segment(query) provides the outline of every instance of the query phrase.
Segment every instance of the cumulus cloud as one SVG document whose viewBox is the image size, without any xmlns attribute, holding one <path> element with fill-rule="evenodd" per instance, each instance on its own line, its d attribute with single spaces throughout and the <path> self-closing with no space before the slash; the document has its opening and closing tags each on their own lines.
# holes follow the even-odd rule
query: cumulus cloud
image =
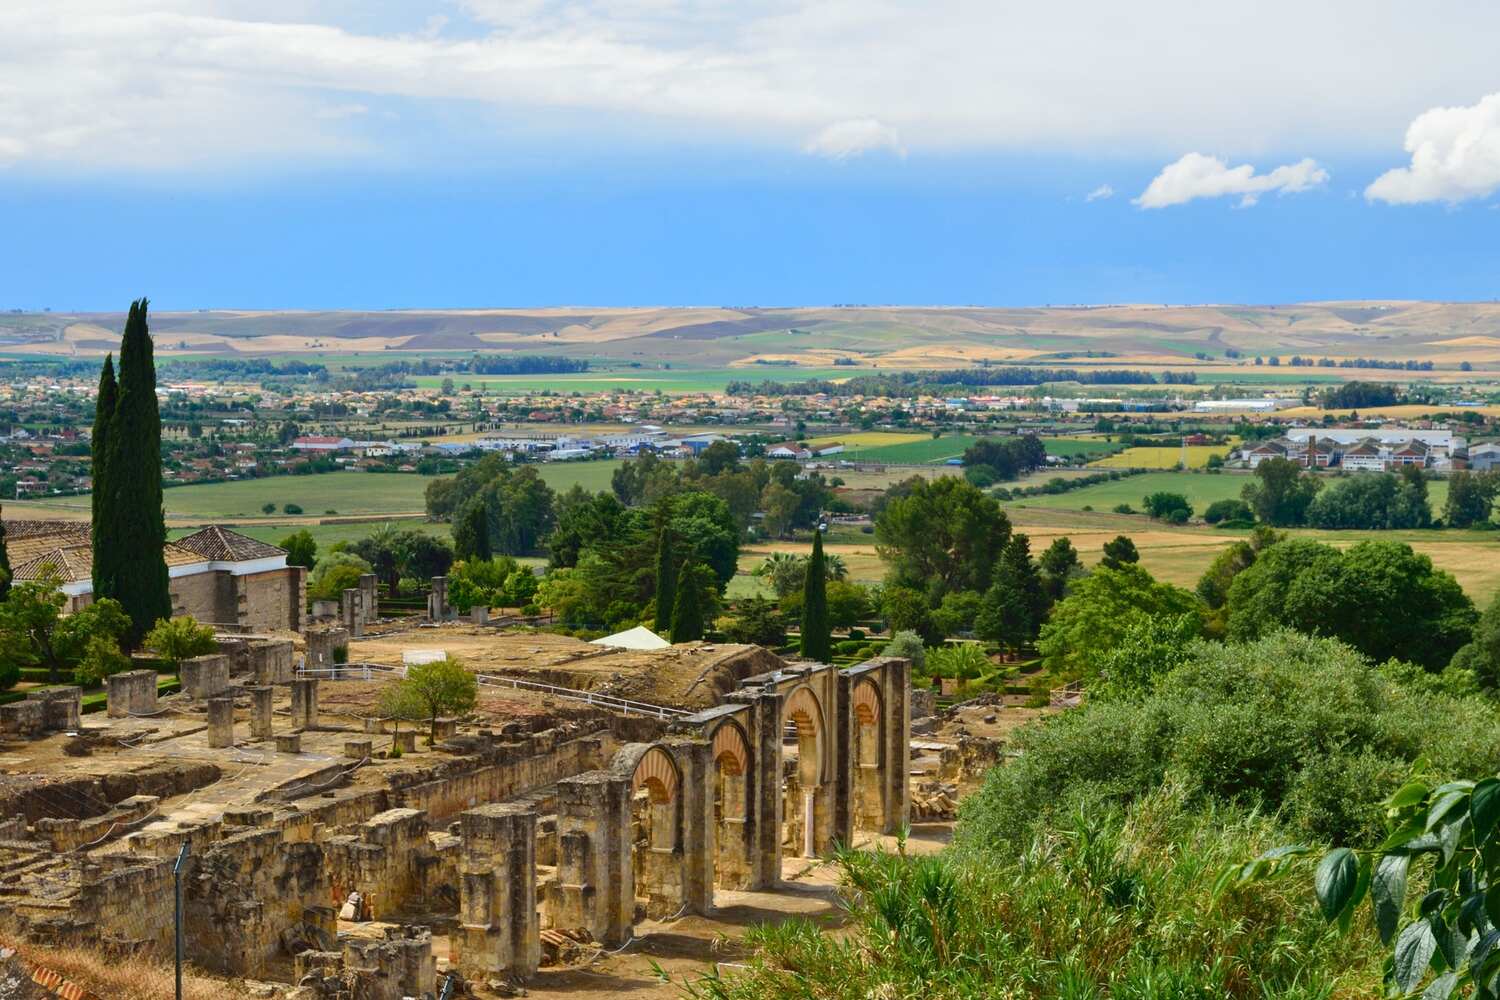
<svg viewBox="0 0 1500 1000">
<path fill-rule="evenodd" d="M 827 126 L 808 139 L 803 148 L 806 153 L 838 160 L 859 156 L 877 150 L 886 149 L 901 155 L 905 154 L 897 130 L 873 118 L 841 120 Z"/>
<path fill-rule="evenodd" d="M 1108 184 L 1102 184 L 1088 193 L 1085 198 L 1086 202 L 1091 203 L 1098 200 L 1102 200 L 1112 198 L 1115 192 L 1112 186 Z"/>
<path fill-rule="evenodd" d="M 1433 108 L 1417 116 L 1407 129 L 1404 147 L 1411 157 L 1409 166 L 1388 170 L 1366 188 L 1366 198 L 1394 204 L 1408 204 L 1438 201 L 1452 203 L 1488 196 L 1500 188 L 1500 93 L 1488 95 L 1472 106 Z"/>
<path fill-rule="evenodd" d="M 1313 139 L 1339 149 L 1372 150 L 1443 93 L 1484 93 L 1494 85 L 1493 38 L 1500 34 L 1500 4 L 1472 5 L 1463 18 L 1434 18 L 1418 4 L 1385 11 L 1356 47 L 1346 43 L 1350 23 L 1370 23 L 1367 0 L 1265 0 L 1253 5 L 1151 0 L 1132 6 L 1098 0 L 1059 4 L 1000 4 L 987 0 L 449 0 L 367 3 L 333 0 L 0 0 L 0 157 L 45 172 L 60 164 L 82 170 L 285 167 L 334 157 L 399 163 L 404 153 L 448 162 L 456 155 L 529 148 L 537 136 L 602 137 L 652 146 L 684 137 L 846 157 L 865 149 L 996 150 L 1156 156 L 1164 149 L 1291 149 Z M 1153 25 L 1148 37 L 1135 37 L 1143 18 Z M 369 114 L 327 112 L 363 106 Z"/>
<path fill-rule="evenodd" d="M 1257 174 L 1253 166 L 1245 164 L 1231 168 L 1223 159 L 1193 152 L 1164 167 L 1133 204 L 1149 209 L 1180 205 L 1196 199 L 1239 195 L 1241 207 L 1253 206 L 1262 194 L 1273 192 L 1283 194 L 1303 192 L 1326 182 L 1330 174 L 1310 158 L 1276 168 L 1265 174 Z"/>
</svg>

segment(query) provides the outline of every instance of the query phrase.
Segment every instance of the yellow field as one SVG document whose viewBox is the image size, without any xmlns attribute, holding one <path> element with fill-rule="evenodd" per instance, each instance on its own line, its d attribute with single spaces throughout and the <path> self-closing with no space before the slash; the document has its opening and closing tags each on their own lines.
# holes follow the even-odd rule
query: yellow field
<svg viewBox="0 0 1500 1000">
<path fill-rule="evenodd" d="M 1276 415 L 1281 418 L 1320 418 L 1325 414 L 1332 414 L 1336 417 L 1347 417 L 1356 412 L 1363 417 L 1385 417 L 1395 419 L 1411 419 L 1458 411 L 1472 411 L 1488 417 L 1500 417 L 1500 406 L 1463 407 L 1409 404 L 1367 408 L 1326 410 L 1310 406 L 1297 407 L 1281 410 Z"/>
<path fill-rule="evenodd" d="M 1134 447 L 1091 463 L 1094 467 L 1168 469 L 1177 468 L 1182 460 L 1183 448 Z M 1204 468 L 1210 456 L 1215 454 L 1225 458 L 1235 445 L 1217 446 L 1190 446 L 1186 449 L 1189 468 Z"/>
</svg>

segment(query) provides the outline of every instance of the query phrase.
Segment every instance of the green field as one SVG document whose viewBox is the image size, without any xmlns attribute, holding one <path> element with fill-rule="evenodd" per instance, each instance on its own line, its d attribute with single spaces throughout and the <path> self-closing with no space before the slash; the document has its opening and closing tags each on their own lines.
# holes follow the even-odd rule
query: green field
<svg viewBox="0 0 1500 1000">
<path fill-rule="evenodd" d="M 459 386 L 467 385 L 491 394 L 516 395 L 548 391 L 564 394 L 571 392 L 629 391 L 677 393 L 722 392 L 730 381 L 802 381 L 812 379 L 847 379 L 861 370 L 847 367 L 827 368 L 763 366 L 748 366 L 735 368 L 636 369 L 627 367 L 598 369 L 576 374 L 488 375 L 413 376 L 412 381 L 420 388 L 439 388 L 446 377 Z"/>
<path fill-rule="evenodd" d="M 284 516 L 283 505 L 290 503 L 301 507 L 306 518 L 424 513 L 424 491 L 434 477 L 411 474 L 345 471 L 305 476 L 285 476 L 173 487 L 164 491 L 165 515 L 176 520 L 263 518 L 262 506 L 268 502 L 277 505 L 273 516 Z M 535 466 L 544 481 L 560 492 L 576 483 L 591 491 L 607 490 L 618 459 L 583 462 L 545 463 Z M 89 498 L 85 495 L 27 505 L 34 510 L 49 507 L 88 510 Z"/>
</svg>

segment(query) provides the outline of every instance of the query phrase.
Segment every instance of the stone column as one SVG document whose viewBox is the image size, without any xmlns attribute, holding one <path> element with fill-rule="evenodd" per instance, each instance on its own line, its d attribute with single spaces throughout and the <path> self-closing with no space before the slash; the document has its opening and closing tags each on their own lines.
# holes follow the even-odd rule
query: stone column
<svg viewBox="0 0 1500 1000">
<path fill-rule="evenodd" d="M 233 724 L 234 720 L 234 703 L 232 698 L 218 697 L 207 700 L 208 720 L 207 739 L 210 748 L 224 748 L 232 746 L 234 742 Z"/>
<path fill-rule="evenodd" d="M 832 788 L 832 805 L 831 840 L 847 846 L 852 845 L 855 830 L 856 778 L 856 741 L 854 727 L 857 723 L 853 712 L 853 692 L 855 677 L 844 671 L 839 671 L 836 677 L 836 694 L 832 711 L 834 716 L 829 722 L 830 736 L 834 741 Z"/>
<path fill-rule="evenodd" d="M 344 589 L 341 595 L 341 614 L 342 624 L 351 637 L 358 637 L 363 634 L 365 621 L 362 606 L 362 592 L 357 588 Z"/>
<path fill-rule="evenodd" d="M 183 692 L 189 697 L 196 700 L 207 700 L 226 690 L 229 684 L 230 668 L 230 660 L 228 656 L 210 654 L 185 660 L 180 665 Z"/>
<path fill-rule="evenodd" d="M 107 716 L 113 718 L 124 718 L 134 714 L 148 714 L 157 711 L 157 673 L 151 670 L 135 670 L 112 675 L 107 678 Z"/>
<path fill-rule="evenodd" d="M 475 604 L 470 610 L 471 623 L 477 625 L 488 625 L 489 609 L 486 605 Z"/>
<path fill-rule="evenodd" d="M 250 731 L 252 739 L 270 739 L 273 735 L 273 700 L 274 688 L 268 685 L 248 687 L 251 698 Z"/>
<path fill-rule="evenodd" d="M 886 769 L 884 779 L 886 783 L 884 833 L 895 834 L 908 824 L 910 815 L 909 787 L 911 734 L 910 661 L 893 657 L 885 660 L 885 679 L 883 685 L 885 716 L 883 729 L 886 743 L 882 756 Z"/>
<path fill-rule="evenodd" d="M 610 948 L 622 946 L 633 930 L 635 890 L 631 853 L 630 780 L 594 770 L 558 782 L 558 861 L 557 882 L 550 908 L 554 927 L 585 927 L 596 941 Z"/>
<path fill-rule="evenodd" d="M 291 704 L 292 724 L 295 729 L 313 729 L 317 727 L 318 713 L 317 702 L 318 680 L 314 678 L 295 679 L 291 684 Z"/>
<path fill-rule="evenodd" d="M 512 804 L 491 804 L 460 814 L 460 926 L 452 945 L 458 967 L 468 978 L 481 979 L 503 973 L 523 979 L 536 973 L 540 958 L 539 920 L 537 911 L 535 856 L 537 815 L 533 808 Z"/>
<path fill-rule="evenodd" d="M 310 631 L 306 635 L 307 644 L 306 663 L 307 668 L 326 668 L 334 665 L 334 650 L 341 647 L 347 649 L 349 634 L 345 628 L 331 627 Z"/>
<path fill-rule="evenodd" d="M 428 601 L 428 617 L 434 621 L 446 621 L 450 612 L 447 598 L 447 576 L 436 576 L 431 579 L 431 590 Z"/>
<path fill-rule="evenodd" d="M 362 574 L 359 579 L 359 587 L 362 597 L 362 606 L 363 618 L 366 623 L 374 622 L 378 617 L 378 592 L 377 575 L 372 574 Z"/>
<path fill-rule="evenodd" d="M 753 779 L 756 787 L 752 797 L 752 815 L 754 826 L 750 864 L 753 889 L 772 889 L 780 883 L 781 867 L 783 808 L 782 785 L 783 756 L 782 735 L 782 696 L 774 691 L 766 691 L 752 701 L 751 730 L 752 753 L 755 758 Z"/>
<path fill-rule="evenodd" d="M 714 776 L 711 744 L 705 741 L 674 743 L 673 750 L 682 772 L 682 785 L 680 789 L 683 828 L 682 861 L 683 901 L 690 913 L 707 914 L 713 910 L 715 832 L 714 827 Z"/>
</svg>

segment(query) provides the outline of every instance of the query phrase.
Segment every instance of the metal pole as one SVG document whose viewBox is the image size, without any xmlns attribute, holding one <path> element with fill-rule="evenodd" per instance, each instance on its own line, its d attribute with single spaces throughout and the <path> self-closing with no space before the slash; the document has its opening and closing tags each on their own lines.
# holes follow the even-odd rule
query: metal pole
<svg viewBox="0 0 1500 1000">
<path fill-rule="evenodd" d="M 181 875 L 189 850 L 189 843 L 184 841 L 173 869 L 174 881 L 175 911 L 175 992 L 176 1000 L 182 1000 L 183 995 L 182 978 L 183 954 L 183 924 Z"/>
</svg>

